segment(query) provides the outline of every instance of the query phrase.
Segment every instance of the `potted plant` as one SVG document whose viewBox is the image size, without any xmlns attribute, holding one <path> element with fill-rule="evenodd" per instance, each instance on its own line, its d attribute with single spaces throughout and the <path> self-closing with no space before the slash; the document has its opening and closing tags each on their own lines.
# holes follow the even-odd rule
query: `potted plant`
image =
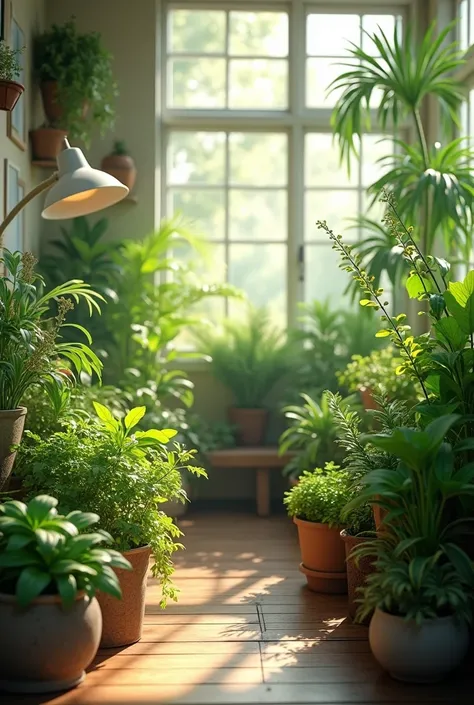
<svg viewBox="0 0 474 705">
<path fill-rule="evenodd" d="M 11 473 L 15 457 L 14 447 L 21 441 L 27 409 L 21 405 L 24 394 L 32 386 L 50 379 L 60 385 L 70 378 L 59 370 L 72 364 L 78 374 L 83 371 L 100 376 L 102 364 L 88 345 L 81 342 L 61 342 L 61 331 L 66 325 L 67 314 L 73 307 L 73 302 L 82 299 L 87 302 L 90 312 L 95 309 L 100 311 L 97 301 L 103 298 L 80 280 L 70 280 L 46 293 L 42 292 L 43 280 L 34 271 L 36 260 L 30 253 L 10 252 L 4 249 L 0 258 L 4 271 L 0 279 L 0 388 L 0 489 L 5 485 Z M 57 314 L 51 315 L 50 306 L 57 302 Z M 82 327 L 81 332 L 91 343 L 89 333 Z"/>
<path fill-rule="evenodd" d="M 300 571 L 305 575 L 310 589 L 317 592 L 328 593 L 347 593 L 347 581 L 345 561 L 345 550 L 340 534 L 343 527 L 341 512 L 351 497 L 351 487 L 350 474 L 331 462 L 325 465 L 324 469 L 316 468 L 313 472 L 305 471 L 301 476 L 297 485 L 285 493 L 284 500 L 289 515 L 297 526 L 301 555 Z"/>
<path fill-rule="evenodd" d="M 137 172 L 134 160 L 129 154 L 124 141 L 115 141 L 113 149 L 111 153 L 103 158 L 101 165 L 102 170 L 112 175 L 128 187 L 130 192 L 132 191 L 136 180 Z"/>
<path fill-rule="evenodd" d="M 220 332 L 202 332 L 198 337 L 204 352 L 210 355 L 213 375 L 232 392 L 234 403 L 229 410 L 229 422 L 238 428 L 238 441 L 245 446 L 260 446 L 264 439 L 268 413 L 264 405 L 266 399 L 278 381 L 288 373 L 292 364 L 289 346 L 282 332 L 272 324 L 269 312 L 264 309 L 254 309 L 249 307 L 246 319 L 240 321 L 225 319 Z"/>
<path fill-rule="evenodd" d="M 114 103 L 117 93 L 117 88 L 112 71 L 112 56 L 103 46 L 100 34 L 96 32 L 79 33 L 74 18 L 61 26 L 56 24 L 37 37 L 34 48 L 34 62 L 40 83 L 44 110 L 49 126 L 41 129 L 42 136 L 36 135 L 36 145 L 40 137 L 48 137 L 51 146 L 55 138 L 51 139 L 51 131 L 64 130 L 73 140 L 81 140 L 88 144 L 92 127 L 97 126 L 102 134 L 113 127 L 115 114 Z M 50 158 L 54 159 L 57 155 L 51 153 Z"/>
<path fill-rule="evenodd" d="M 29 435 L 27 444 L 22 444 L 17 470 L 28 493 L 55 492 L 64 512 L 77 505 L 100 515 L 99 527 L 114 536 L 117 547 L 132 564 L 133 572 L 119 574 L 124 599 L 118 604 L 103 595 L 98 596 L 103 615 L 102 647 L 116 647 L 140 640 L 144 613 L 146 582 L 150 557 L 154 558 L 151 574 L 160 581 L 163 607 L 168 599 L 176 599 L 176 590 L 171 579 L 173 572 L 172 555 L 182 546 L 176 541 L 182 533 L 161 508 L 166 500 L 185 500 L 182 490 L 181 469 L 199 475 L 205 475 L 204 470 L 193 465 L 194 451 L 187 451 L 177 444 L 170 450 L 166 445 L 177 433 L 172 429 L 135 431 L 145 413 L 145 407 L 133 408 L 121 419 L 101 404 L 94 402 L 97 418 L 86 418 L 84 422 L 65 423 L 64 429 L 44 439 Z"/>
<path fill-rule="evenodd" d="M 16 501 L 8 501 L 0 506 L 0 649 L 0 679 L 2 690 L 13 692 L 49 692 L 69 689 L 81 682 L 85 676 L 84 670 L 92 661 L 98 649 L 102 625 L 101 611 L 95 595 L 98 590 L 117 598 L 121 597 L 120 586 L 113 569 L 130 570 L 130 564 L 121 554 L 102 545 L 111 542 L 111 537 L 104 532 L 82 533 L 97 523 L 99 516 L 75 510 L 64 516 L 57 513 L 57 499 L 47 496 L 37 496 L 26 504 Z"/>
<path fill-rule="evenodd" d="M 21 75 L 21 67 L 19 61 L 19 57 L 24 49 L 13 49 L 8 46 L 4 40 L 0 40 L 0 110 L 5 111 L 12 111 L 24 91 L 24 86 L 14 80 Z"/>
<path fill-rule="evenodd" d="M 373 539 L 375 528 L 374 515 L 371 504 L 365 503 L 345 517 L 346 526 L 341 532 L 341 537 L 344 543 L 346 559 L 348 594 L 348 612 L 352 620 L 356 621 L 360 591 L 366 583 L 367 577 L 374 569 L 372 556 L 366 556 L 354 557 L 355 549 Z M 367 617 L 363 623 L 368 623 Z"/>
</svg>

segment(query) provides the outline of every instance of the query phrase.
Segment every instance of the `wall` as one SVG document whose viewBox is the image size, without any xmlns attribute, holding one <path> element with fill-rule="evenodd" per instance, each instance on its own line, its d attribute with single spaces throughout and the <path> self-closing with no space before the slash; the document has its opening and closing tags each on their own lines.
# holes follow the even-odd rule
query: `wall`
<svg viewBox="0 0 474 705">
<path fill-rule="evenodd" d="M 22 99 L 25 103 L 27 134 L 30 129 L 38 126 L 42 120 L 38 87 L 34 82 L 32 63 L 32 37 L 43 29 L 45 21 L 45 0 L 13 0 L 11 10 L 7 12 L 6 37 L 8 42 L 10 34 L 8 15 L 12 15 L 23 31 L 25 36 L 25 64 L 26 68 L 25 83 L 25 92 Z M 5 211 L 5 158 L 20 171 L 20 175 L 25 184 L 26 193 L 46 176 L 41 170 L 31 166 L 31 152 L 28 143 L 23 151 L 20 147 L 7 136 L 7 112 L 0 111 L 0 153 L 2 157 L 0 167 L 0 182 L 1 214 L 3 218 Z M 30 203 L 25 210 L 25 233 L 24 248 L 37 252 L 39 248 L 39 242 L 41 226 L 40 214 L 42 205 L 42 200 L 40 196 Z"/>
</svg>

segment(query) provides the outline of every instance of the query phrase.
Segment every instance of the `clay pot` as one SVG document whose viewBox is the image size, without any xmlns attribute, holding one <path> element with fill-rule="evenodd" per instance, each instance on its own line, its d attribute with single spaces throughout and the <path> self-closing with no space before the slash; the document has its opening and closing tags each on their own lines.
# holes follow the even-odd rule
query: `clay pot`
<svg viewBox="0 0 474 705">
<path fill-rule="evenodd" d="M 425 683 L 440 681 L 460 664 L 466 655 L 469 645 L 469 630 L 467 624 L 451 616 L 427 620 L 420 625 L 376 609 L 371 621 L 369 631 L 369 642 L 373 655 L 380 665 L 395 679 L 408 682 Z"/>
<path fill-rule="evenodd" d="M 295 517 L 293 522 L 297 525 L 302 562 L 299 570 L 306 575 L 309 588 L 315 592 L 340 594 L 347 592 L 347 578 L 345 560 L 345 547 L 340 535 L 341 527 L 330 527 L 326 524 L 306 521 Z"/>
<path fill-rule="evenodd" d="M 264 439 L 268 414 L 268 410 L 264 409 L 247 409 L 235 407 L 231 407 L 228 411 L 229 422 L 233 425 L 237 427 L 237 440 L 239 445 L 247 446 L 258 446 L 262 445 Z"/>
<path fill-rule="evenodd" d="M 137 172 L 133 158 L 128 155 L 109 154 L 101 161 L 101 169 L 113 176 L 132 191 L 136 181 Z"/>
<path fill-rule="evenodd" d="M 359 588 L 364 587 L 367 576 L 374 571 L 374 559 L 371 557 L 363 557 L 357 560 L 351 557 L 352 550 L 371 539 L 367 537 L 358 537 L 349 535 L 344 529 L 340 534 L 345 546 L 346 562 L 348 593 L 348 609 L 350 618 L 354 621 L 359 604 L 356 602 L 360 597 Z M 370 620 L 369 616 L 363 623 L 368 624 Z"/>
<path fill-rule="evenodd" d="M 63 147 L 64 139 L 68 136 L 66 131 L 53 128 L 40 128 L 30 132 L 34 160 L 43 161 L 50 161 L 55 162 L 58 155 Z"/>
<path fill-rule="evenodd" d="M 148 570 L 151 551 L 149 545 L 122 553 L 132 565 L 133 570 L 129 571 L 121 569 L 115 569 L 122 589 L 122 599 L 118 600 L 110 595 L 100 592 L 98 594 L 98 600 L 102 611 L 103 621 L 102 636 L 100 646 L 106 648 L 125 646 L 139 641 L 141 637 L 145 607 L 145 600 Z"/>
<path fill-rule="evenodd" d="M 51 81 L 43 81 L 40 86 L 43 104 L 44 112 L 47 119 L 52 125 L 60 124 L 63 116 L 63 110 L 58 101 L 58 85 L 57 81 L 49 80 Z M 88 111 L 88 105 L 87 101 L 84 101 L 82 115 L 84 119 Z"/>
<path fill-rule="evenodd" d="M 14 410 L 0 410 L 0 490 L 2 490 L 10 476 L 16 455 L 16 451 L 11 450 L 12 446 L 20 443 L 22 438 L 27 410 L 25 407 L 20 407 Z"/>
<path fill-rule="evenodd" d="M 375 402 L 372 395 L 372 390 L 363 386 L 360 390 L 361 399 L 365 410 L 372 410 L 378 409 L 378 405 Z"/>
<path fill-rule="evenodd" d="M 0 80 L 0 110 L 9 112 L 12 111 L 25 89 L 23 85 L 14 81 L 4 80 Z"/>
<path fill-rule="evenodd" d="M 13 595 L 0 594 L 0 690 L 23 693 L 44 693 L 65 690 L 75 686 L 84 680 L 85 670 L 95 657 L 99 645 L 102 623 L 101 611 L 96 598 L 91 599 L 82 592 L 78 594 L 72 607 L 67 609 L 62 607 L 60 598 L 56 594 L 37 597 L 27 609 L 20 609 Z"/>
</svg>

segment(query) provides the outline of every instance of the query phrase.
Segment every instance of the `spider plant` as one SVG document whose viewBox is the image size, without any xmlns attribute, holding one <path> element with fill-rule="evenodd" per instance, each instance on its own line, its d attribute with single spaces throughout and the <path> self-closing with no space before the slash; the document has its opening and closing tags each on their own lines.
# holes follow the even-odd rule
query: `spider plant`
<svg viewBox="0 0 474 705">
<path fill-rule="evenodd" d="M 357 145 L 362 134 L 370 130 L 374 98 L 380 95 L 376 112 L 378 126 L 384 132 L 393 134 L 404 127 L 414 127 L 415 143 L 395 139 L 396 154 L 389 154 L 379 161 L 386 173 L 368 188 L 374 202 L 384 187 L 388 187 L 395 197 L 401 218 L 413 224 L 419 233 L 422 249 L 427 255 L 432 254 L 437 236 L 442 236 L 448 253 L 455 248 L 464 252 L 471 251 L 471 214 L 474 204 L 474 176 L 469 165 L 474 157 L 473 151 L 460 139 L 449 139 L 453 126 L 459 124 L 458 113 L 463 97 L 462 85 L 452 74 L 465 63 L 457 42 L 449 42 L 452 23 L 437 34 L 433 23 L 420 42 L 415 41 L 412 29 L 408 26 L 403 39 L 396 30 L 390 38 L 380 28 L 374 34 L 366 33 L 371 46 L 366 50 L 353 44 L 349 50 L 349 60 L 341 64 L 346 70 L 332 82 L 328 90 L 340 92 L 332 117 L 333 130 L 339 145 L 341 160 L 350 165 L 352 157 L 357 154 Z M 428 99 L 436 99 L 445 123 L 443 143 L 429 144 L 422 118 L 422 107 Z M 377 278 L 383 270 L 389 270 L 392 277 L 400 273 L 391 266 L 390 253 L 393 243 L 377 236 L 370 251 L 370 258 L 376 257 L 377 263 L 372 272 Z M 365 267 L 368 252 L 365 243 L 359 246 Z M 387 135 L 384 139 L 393 144 L 393 136 Z"/>
</svg>

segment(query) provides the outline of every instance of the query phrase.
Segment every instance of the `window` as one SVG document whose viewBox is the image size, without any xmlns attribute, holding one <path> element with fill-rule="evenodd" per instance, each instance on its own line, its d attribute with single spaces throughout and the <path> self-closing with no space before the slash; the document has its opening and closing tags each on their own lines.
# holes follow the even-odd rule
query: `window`
<svg viewBox="0 0 474 705">
<path fill-rule="evenodd" d="M 163 209 L 167 216 L 178 210 L 213 243 L 212 261 L 214 274 L 245 290 L 253 304 L 270 306 L 276 320 L 283 324 L 295 321 L 297 302 L 334 294 L 340 306 L 348 277 L 338 269 L 333 249 L 315 223 L 319 219 L 327 220 L 332 228 L 340 231 L 350 226 L 346 237 L 356 239 L 362 235 L 350 220 L 367 211 L 369 204 L 365 188 L 378 177 L 377 159 L 390 149 L 378 133 L 364 135 L 361 146 L 361 159 L 348 177 L 346 168 L 340 165 L 338 152 L 331 135 L 330 118 L 336 96 L 327 97 L 327 87 L 341 71 L 340 62 L 347 58 L 348 43 L 365 46 L 365 31 L 374 32 L 379 26 L 389 35 L 401 24 L 401 9 L 371 5 L 367 12 L 349 11 L 331 2 L 331 13 L 296 0 L 290 0 L 285 6 L 262 4 L 226 4 L 170 3 L 165 9 L 164 59 L 166 67 L 163 97 L 164 152 Z M 225 311 L 230 315 L 237 305 L 229 300 Z M 381 209 L 376 205 L 370 215 L 377 219 Z"/>
</svg>

